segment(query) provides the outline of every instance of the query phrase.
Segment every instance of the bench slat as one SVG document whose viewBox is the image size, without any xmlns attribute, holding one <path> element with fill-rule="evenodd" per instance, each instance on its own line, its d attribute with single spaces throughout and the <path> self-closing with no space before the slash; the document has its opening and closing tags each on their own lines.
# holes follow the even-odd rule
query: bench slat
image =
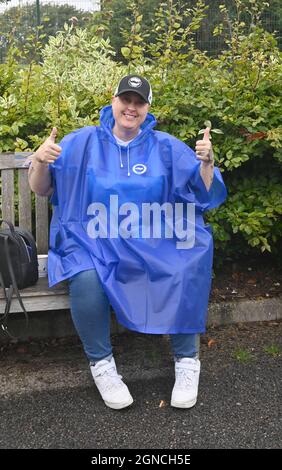
<svg viewBox="0 0 282 470">
<path fill-rule="evenodd" d="M 2 189 L 1 188 L 2 196 L 2 213 L 1 215 L 2 219 L 6 219 L 14 223 L 15 219 L 14 206 L 14 169 L 6 169 L 1 171 Z"/>
<path fill-rule="evenodd" d="M 32 231 L 32 214 L 31 191 L 28 182 L 28 168 L 24 166 L 27 157 L 33 154 L 31 152 L 18 152 L 12 153 L 0 154 L 1 186 L 2 186 L 2 212 L 1 217 L 10 220 L 15 224 L 15 206 L 14 183 L 14 174 L 18 169 L 19 193 L 19 225 L 28 230 Z M 49 220 L 48 222 L 48 198 L 35 195 L 35 236 L 38 250 L 38 254 L 46 254 L 48 250 Z"/>
<path fill-rule="evenodd" d="M 33 152 L 18 152 L 16 153 L 3 153 L 5 154 L 0 153 L 0 170 L 7 169 L 18 168 L 22 168 L 25 163 L 27 157 L 33 154 L 31 153 Z"/>
<path fill-rule="evenodd" d="M 0 170 L 8 169 L 10 168 L 14 168 L 15 166 L 15 164 L 14 153 L 6 153 L 4 154 L 0 154 Z"/>
<path fill-rule="evenodd" d="M 36 285 L 23 289 L 20 291 L 23 302 L 28 312 L 67 309 L 69 308 L 68 290 L 67 283 L 63 282 L 51 288 L 48 287 L 48 282 L 47 277 L 40 277 Z M 11 308 L 11 313 L 18 312 L 23 312 L 14 293 Z M 4 312 L 5 306 L 5 299 L 2 290 L 0 290 L 0 312 Z"/>
<path fill-rule="evenodd" d="M 31 215 L 32 211 L 31 200 L 31 192 L 28 181 L 28 171 L 19 171 L 19 225 L 23 228 L 27 230 L 32 231 L 32 220 Z"/>
<path fill-rule="evenodd" d="M 46 254 L 48 251 L 48 197 L 44 197 L 36 195 L 35 198 L 36 222 L 36 239 L 38 254 Z"/>
</svg>

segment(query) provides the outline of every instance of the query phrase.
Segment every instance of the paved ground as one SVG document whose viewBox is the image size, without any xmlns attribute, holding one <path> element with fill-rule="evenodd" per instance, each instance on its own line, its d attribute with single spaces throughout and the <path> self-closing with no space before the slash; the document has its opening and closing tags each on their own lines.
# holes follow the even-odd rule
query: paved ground
<svg viewBox="0 0 282 470">
<path fill-rule="evenodd" d="M 212 449 L 237 448 L 268 449 L 281 448 L 281 381 L 282 373 L 281 352 L 282 322 L 265 322 L 233 325 L 211 329 L 202 337 L 201 352 L 202 371 L 197 405 L 189 410 L 174 409 L 169 406 L 170 396 L 174 380 L 174 374 L 168 338 L 164 336 L 143 335 L 130 332 L 114 337 L 115 356 L 119 371 L 128 385 L 135 400 L 130 408 L 120 411 L 111 410 L 105 407 L 94 385 L 79 342 L 74 338 L 68 338 L 6 346 L 1 347 L 0 370 L 0 448 L 97 449 Z"/>
</svg>

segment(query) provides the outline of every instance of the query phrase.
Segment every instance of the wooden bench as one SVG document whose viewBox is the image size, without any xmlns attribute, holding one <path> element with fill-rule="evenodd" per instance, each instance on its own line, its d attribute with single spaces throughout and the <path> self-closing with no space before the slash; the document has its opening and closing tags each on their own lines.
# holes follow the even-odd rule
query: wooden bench
<svg viewBox="0 0 282 470">
<path fill-rule="evenodd" d="M 49 224 L 50 209 L 47 197 L 41 197 L 33 194 L 29 188 L 28 179 L 28 168 L 23 166 L 27 158 L 32 153 L 24 152 L 18 153 L 8 153 L 0 154 L 0 186 L 1 190 L 0 203 L 0 218 L 9 220 L 25 229 L 31 231 L 35 238 L 37 246 L 38 254 L 47 254 L 48 250 Z M 27 311 L 34 311 L 59 310 L 69 308 L 69 304 L 66 284 L 62 283 L 50 289 L 48 286 L 48 281 L 47 277 L 40 277 L 37 284 L 34 286 L 21 290 L 21 294 Z M 15 298 L 12 303 L 11 308 L 11 312 L 22 312 L 18 300 Z M 4 296 L 2 291 L 0 291 L 0 313 L 4 313 L 5 303 Z M 33 201 L 35 201 L 35 217 L 32 216 L 32 209 Z"/>
</svg>

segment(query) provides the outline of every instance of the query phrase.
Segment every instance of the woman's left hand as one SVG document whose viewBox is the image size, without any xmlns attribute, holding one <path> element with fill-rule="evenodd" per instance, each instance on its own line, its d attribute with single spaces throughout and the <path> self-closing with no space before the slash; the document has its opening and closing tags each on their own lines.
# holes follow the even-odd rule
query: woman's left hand
<svg viewBox="0 0 282 470">
<path fill-rule="evenodd" d="M 199 140 L 196 142 L 196 146 L 195 151 L 196 149 L 196 155 L 198 159 L 205 163 L 209 163 L 213 161 L 214 157 L 213 155 L 212 144 L 210 140 L 210 129 L 211 128 L 207 127 L 204 133 L 203 140 Z"/>
</svg>

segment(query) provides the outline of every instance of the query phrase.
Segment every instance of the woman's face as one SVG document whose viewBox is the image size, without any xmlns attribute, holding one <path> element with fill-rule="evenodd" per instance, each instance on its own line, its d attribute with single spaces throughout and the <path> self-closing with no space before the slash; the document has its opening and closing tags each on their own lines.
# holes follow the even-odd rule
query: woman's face
<svg viewBox="0 0 282 470">
<path fill-rule="evenodd" d="M 145 120 L 149 109 L 149 104 L 144 101 L 139 95 L 133 92 L 126 92 L 121 95 L 117 97 L 112 97 L 112 105 L 113 115 L 115 120 L 115 124 L 118 128 L 122 130 L 133 131 L 137 131 Z"/>
</svg>

